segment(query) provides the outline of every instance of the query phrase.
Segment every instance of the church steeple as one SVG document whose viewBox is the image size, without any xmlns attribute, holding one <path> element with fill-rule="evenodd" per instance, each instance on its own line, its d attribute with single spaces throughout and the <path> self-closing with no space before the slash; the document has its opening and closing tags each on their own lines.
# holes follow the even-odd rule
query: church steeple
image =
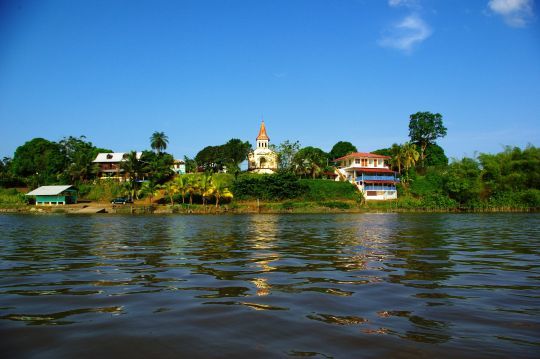
<svg viewBox="0 0 540 359">
<path fill-rule="evenodd" d="M 265 125 L 264 120 L 262 120 L 259 133 L 256 139 L 257 141 L 257 148 L 268 148 L 269 140 L 270 140 L 266 132 L 266 128 Z"/>
</svg>

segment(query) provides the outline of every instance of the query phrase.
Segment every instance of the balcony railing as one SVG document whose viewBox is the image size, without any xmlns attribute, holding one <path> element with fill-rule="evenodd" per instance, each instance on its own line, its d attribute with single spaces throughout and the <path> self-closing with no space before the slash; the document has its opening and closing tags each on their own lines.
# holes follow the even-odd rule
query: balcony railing
<svg viewBox="0 0 540 359">
<path fill-rule="evenodd" d="M 400 181 L 399 178 L 393 177 L 395 176 L 376 175 L 365 175 L 361 176 L 358 176 L 356 180 L 356 181 L 369 180 L 377 180 L 390 181 L 394 181 L 398 182 Z"/>
<path fill-rule="evenodd" d="M 392 186 L 364 186 L 364 190 L 367 191 L 395 191 L 396 189 L 396 187 Z"/>
</svg>

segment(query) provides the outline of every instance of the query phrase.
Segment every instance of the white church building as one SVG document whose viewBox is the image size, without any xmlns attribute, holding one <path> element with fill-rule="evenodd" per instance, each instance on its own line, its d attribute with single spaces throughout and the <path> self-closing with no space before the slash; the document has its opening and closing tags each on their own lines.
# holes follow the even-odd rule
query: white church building
<svg viewBox="0 0 540 359">
<path fill-rule="evenodd" d="M 264 121 L 262 121 L 259 133 L 256 139 L 256 149 L 248 154 L 248 170 L 260 174 L 271 174 L 277 171 L 278 165 L 278 161 L 277 154 L 269 148 L 270 139 L 267 134 Z"/>
</svg>

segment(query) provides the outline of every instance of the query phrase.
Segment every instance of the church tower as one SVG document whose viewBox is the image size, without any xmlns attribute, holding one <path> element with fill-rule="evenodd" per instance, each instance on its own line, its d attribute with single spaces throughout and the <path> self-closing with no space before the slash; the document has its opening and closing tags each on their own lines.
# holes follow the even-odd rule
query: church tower
<svg viewBox="0 0 540 359">
<path fill-rule="evenodd" d="M 269 142 L 270 140 L 266 132 L 266 128 L 265 126 L 264 119 L 261 124 L 259 133 L 256 139 L 257 144 L 257 148 L 268 148 Z"/>
<path fill-rule="evenodd" d="M 256 149 L 248 154 L 248 170 L 256 173 L 265 174 L 269 174 L 274 173 L 277 169 L 277 154 L 269 148 L 269 143 L 270 139 L 267 133 L 265 124 L 263 119 L 260 128 L 259 133 L 256 139 Z"/>
</svg>

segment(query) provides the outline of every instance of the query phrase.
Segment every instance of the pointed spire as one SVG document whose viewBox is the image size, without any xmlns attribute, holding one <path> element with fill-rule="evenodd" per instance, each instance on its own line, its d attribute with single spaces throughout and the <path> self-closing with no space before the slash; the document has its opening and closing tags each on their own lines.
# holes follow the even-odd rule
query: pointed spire
<svg viewBox="0 0 540 359">
<path fill-rule="evenodd" d="M 266 132 L 266 130 L 264 120 L 262 120 L 262 121 L 259 133 L 256 139 L 257 140 L 270 140 Z"/>
</svg>

